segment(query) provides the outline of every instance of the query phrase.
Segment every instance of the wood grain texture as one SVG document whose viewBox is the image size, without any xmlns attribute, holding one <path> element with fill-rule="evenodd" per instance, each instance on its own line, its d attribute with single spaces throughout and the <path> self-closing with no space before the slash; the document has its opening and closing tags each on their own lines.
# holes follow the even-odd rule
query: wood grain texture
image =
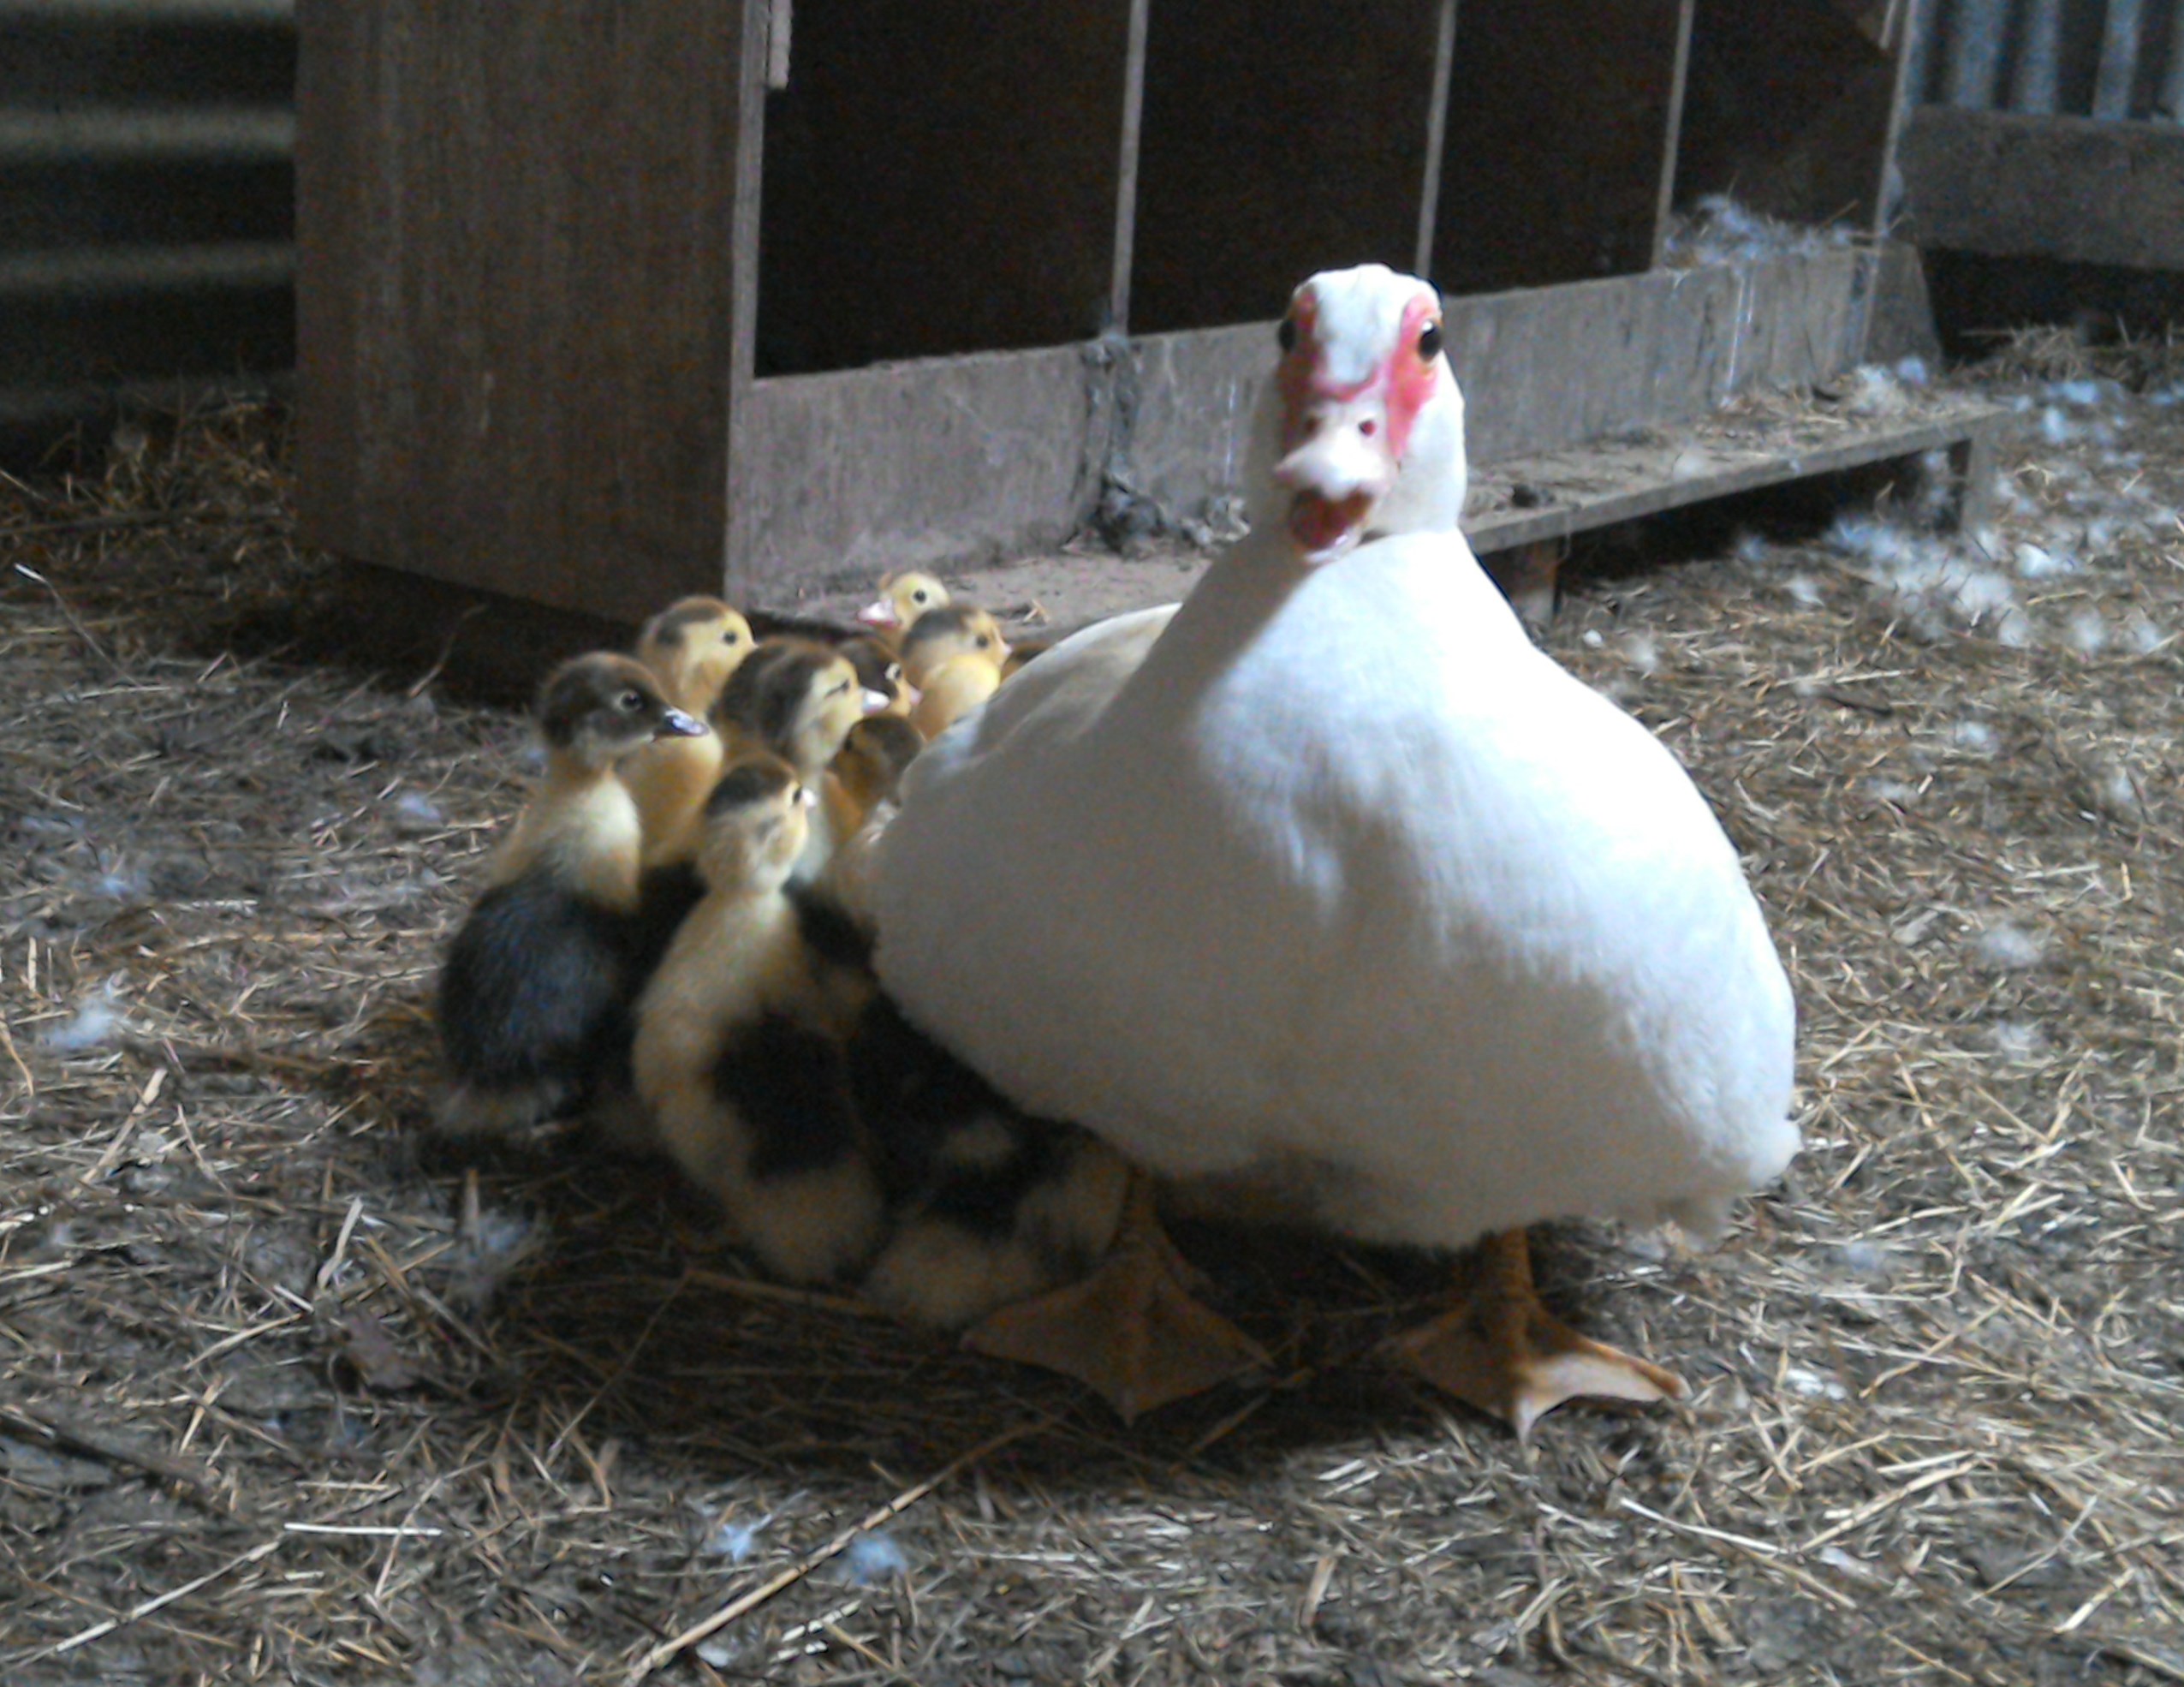
<svg viewBox="0 0 2184 1687">
<path fill-rule="evenodd" d="M 421 0 L 301 0 L 298 158 L 300 465 L 303 516 L 312 541 L 351 557 L 606 616 L 625 617 L 721 578 L 734 286 L 731 232 L 744 21 L 741 0 L 570 0 L 550 6 L 482 9 Z"/>
</svg>

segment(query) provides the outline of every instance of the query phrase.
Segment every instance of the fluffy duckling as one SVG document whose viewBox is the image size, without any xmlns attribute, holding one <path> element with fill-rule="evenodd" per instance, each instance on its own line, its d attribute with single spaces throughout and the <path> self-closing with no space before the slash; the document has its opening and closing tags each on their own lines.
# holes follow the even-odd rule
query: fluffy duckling
<svg viewBox="0 0 2184 1687">
<path fill-rule="evenodd" d="M 680 599 L 645 623 L 636 647 L 636 658 L 654 673 L 670 703 L 701 718 L 709 713 L 732 675 L 750 654 L 755 643 L 748 623 L 739 612 L 717 597 L 693 596 Z M 621 764 L 618 772 L 639 808 L 647 863 L 664 858 L 689 832 L 698 809 L 719 777 L 722 763 L 721 739 L 710 733 L 705 736 L 668 740 L 642 748 Z"/>
<path fill-rule="evenodd" d="M 547 754 L 544 781 L 492 863 L 487 887 L 456 935 L 439 979 L 437 1015 L 451 1081 L 437 1110 L 441 1129 L 457 1134 L 514 1130 L 586 1099 L 626 1051 L 637 909 L 640 826 L 634 802 L 615 773 L 616 762 L 658 739 L 702 736 L 705 724 L 668 701 L 651 672 L 629 657 L 601 653 L 579 657 L 556 669 L 541 689 L 535 712 Z"/>
<path fill-rule="evenodd" d="M 1120 1225 L 1131 1180 L 1125 1161 L 1089 1134 L 1070 1125 L 1031 1118 L 1009 1104 L 979 1076 L 913 1028 L 890 999 L 875 996 L 865 1010 L 847 1048 L 852 1086 L 892 1216 L 886 1240 L 864 1278 L 863 1293 L 913 1322 L 961 1331 L 1008 1306 L 1086 1278 L 1110 1250 Z M 968 1344 L 980 1345 L 978 1328 L 969 1328 Z"/>
<path fill-rule="evenodd" d="M 836 646 L 837 650 L 850 659 L 866 691 L 884 696 L 889 700 L 885 712 L 907 718 L 915 700 L 916 694 L 908 683 L 896 652 L 877 637 L 864 635 L 845 640 Z"/>
<path fill-rule="evenodd" d="M 839 840 L 818 889 L 854 921 L 864 924 L 868 911 L 870 873 L 878 843 L 893 814 L 903 777 L 925 742 L 909 721 L 890 713 L 865 718 L 852 729 L 830 770 L 822 799 L 834 836 Z"/>
<path fill-rule="evenodd" d="M 793 767 L 778 757 L 760 754 L 735 760 L 705 803 L 697 864 L 705 894 L 684 921 L 639 1004 L 633 1066 L 637 1093 L 650 1111 L 658 1145 L 722 1204 L 741 1238 L 770 1272 L 794 1282 L 835 1279 L 867 1259 L 881 1239 L 883 1196 L 863 1144 L 840 1037 L 863 1000 L 862 972 L 844 975 L 819 952 L 789 890 L 789 875 L 805 845 L 812 798 Z"/>
<path fill-rule="evenodd" d="M 715 708 L 712 721 L 725 740 L 746 748 L 768 751 L 789 762 L 802 782 L 816 792 L 823 788 L 824 774 L 858 720 L 885 709 L 886 696 L 861 688 L 851 660 L 825 645 L 800 637 L 766 640 L 730 680 Z M 815 816 L 794 879 L 807 884 L 819 876 L 839 839 L 829 816 Z M 687 845 L 675 853 L 687 855 Z"/>
<path fill-rule="evenodd" d="M 876 629 L 882 641 L 893 645 L 925 612 L 949 605 L 951 594 L 937 579 L 922 572 L 907 571 L 884 575 L 879 583 L 879 597 L 857 612 L 858 622 Z"/>
<path fill-rule="evenodd" d="M 1010 648 L 991 613 L 970 605 L 951 605 L 927 611 L 908 631 L 902 644 L 902 668 L 919 697 L 911 712 L 910 720 L 928 740 L 937 736 L 961 717 L 984 703 L 999 687 Z"/>
</svg>

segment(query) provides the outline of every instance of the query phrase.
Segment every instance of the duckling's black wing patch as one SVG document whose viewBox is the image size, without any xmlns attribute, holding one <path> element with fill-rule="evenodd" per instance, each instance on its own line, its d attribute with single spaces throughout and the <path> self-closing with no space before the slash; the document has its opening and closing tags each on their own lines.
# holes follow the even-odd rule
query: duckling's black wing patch
<svg viewBox="0 0 2184 1687">
<path fill-rule="evenodd" d="M 818 1171 L 836 1165 L 856 1149 L 860 1132 L 841 1049 L 833 1040 L 783 1015 L 769 1014 L 731 1039 L 716 1062 L 711 1078 L 717 1098 L 735 1113 L 752 1138 L 749 1174 L 760 1182 Z"/>
<path fill-rule="evenodd" d="M 680 862 L 646 868 L 639 883 L 639 907 L 633 929 L 633 995 L 656 970 L 683 921 L 705 894 L 705 886 L 693 863 Z"/>
<path fill-rule="evenodd" d="M 870 971 L 872 951 L 872 939 L 836 901 L 807 884 L 793 884 L 787 887 L 802 941 L 813 954 L 828 965 L 862 972 Z"/>
<path fill-rule="evenodd" d="M 629 920 L 543 879 L 527 878 L 493 888 L 479 901 L 451 945 L 438 986 L 437 1019 L 449 1064 L 458 1079 L 497 1088 L 556 1080 L 581 1082 L 604 1052 L 626 1037 L 632 937 Z"/>
<path fill-rule="evenodd" d="M 867 1006 L 848 1049 L 848 1069 L 860 1116 L 872 1142 L 884 1191 L 895 1207 L 912 1205 L 982 1237 L 996 1238 L 1009 1233 L 1024 1198 L 1068 1170 L 1078 1134 L 1074 1127 L 1029 1116 L 1014 1106 L 979 1074 L 911 1024 L 891 999 L 880 994 Z"/>
</svg>

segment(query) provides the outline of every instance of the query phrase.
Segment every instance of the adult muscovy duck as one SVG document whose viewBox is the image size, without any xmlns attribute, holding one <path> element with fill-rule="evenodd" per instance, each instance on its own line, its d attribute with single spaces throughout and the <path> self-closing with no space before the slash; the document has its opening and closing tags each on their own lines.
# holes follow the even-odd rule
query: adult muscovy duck
<svg viewBox="0 0 2184 1687">
<path fill-rule="evenodd" d="M 1326 1228 L 1362 1239 L 1449 1248 L 1490 1238 L 1467 1302 L 1395 1343 L 1398 1356 L 1438 1384 L 1517 1425 L 1577 1394 L 1653 1400 L 1681 1392 L 1673 1375 L 1568 1331 L 1532 1297 L 1523 1226 L 1553 1218 L 1601 1214 L 1717 1234 L 1732 1200 L 1774 1179 L 1794 1154 L 1792 993 L 1734 849 L 1682 767 L 1637 721 L 1536 650 L 1457 528 L 1467 484 L 1462 398 L 1442 350 L 1439 297 L 1426 283 L 1375 265 L 1313 277 L 1294 295 L 1246 469 L 1252 526 L 1180 606 L 1106 621 L 1056 646 L 915 762 L 876 867 L 878 974 L 908 1016 L 1029 1112 L 1083 1124 L 1155 1175 L 1276 1194 Z M 1114 1356 L 1080 1359 L 1092 1300 L 1142 1374 L 1109 1391 L 1128 1411 L 1205 1381 L 1163 1367 L 1184 1339 L 1145 1340 L 1146 1323 L 1221 1344 L 1175 1279 L 1142 1198 L 1116 1255 L 1123 1287 L 1098 1280 L 997 1315 L 980 1344 L 1111 1380 Z"/>
</svg>

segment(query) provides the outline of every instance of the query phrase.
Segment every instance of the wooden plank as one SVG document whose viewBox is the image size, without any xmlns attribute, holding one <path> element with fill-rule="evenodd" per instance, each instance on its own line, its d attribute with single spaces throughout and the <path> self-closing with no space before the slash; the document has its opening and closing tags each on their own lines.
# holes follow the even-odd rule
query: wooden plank
<svg viewBox="0 0 2184 1687">
<path fill-rule="evenodd" d="M 1113 285 L 1118 137 L 1122 133 L 1131 0 L 1045 0 L 1039 5 L 995 5 L 989 0 L 799 0 L 789 87 L 766 98 L 757 366 L 761 375 L 815 373 L 902 359 L 1058 344 L 1089 337 L 1105 326 Z"/>
<path fill-rule="evenodd" d="M 1432 277 L 1447 293 L 1482 293 L 1641 271 L 1652 264 L 1660 180 L 1674 95 L 1683 0 L 1627 0 L 1610 7 L 1589 0 L 1461 0 Z"/>
<path fill-rule="evenodd" d="M 735 528 L 744 549 L 732 560 L 737 592 L 746 600 L 779 609 L 793 603 L 803 589 L 845 580 L 865 583 L 888 570 L 1062 543 L 1089 516 L 1107 443 L 1104 414 L 1096 426 L 1090 374 L 1081 349 L 989 354 L 822 375 L 760 379 L 744 395 Z"/>
<path fill-rule="evenodd" d="M 1959 402 L 1914 420 L 1843 426 L 1834 417 L 1739 430 L 1706 427 L 1633 442 L 1611 442 L 1498 462 L 1479 474 L 1464 526 L 1476 551 L 1485 556 L 1770 486 L 1965 445 L 1973 437 L 1999 424 L 2006 413 L 1989 405 Z M 1517 504 L 1515 487 L 1526 487 L 1526 504 Z"/>
<path fill-rule="evenodd" d="M 1489 465 L 1476 471 L 1465 531 L 1481 557 L 1504 557 L 1531 545 L 1770 486 L 1949 450 L 1958 469 L 1992 474 L 1985 446 L 2005 413 L 1997 408 L 1960 400 L 1928 401 L 1916 415 L 1894 420 L 1850 423 L 1818 408 L 1764 422 L 1730 419 L 1701 423 L 1641 441 L 1606 442 Z M 1205 552 L 1173 548 L 1133 558 L 1053 557 L 949 569 L 950 587 L 1005 615 L 1020 616 L 1034 606 L 1049 630 L 1064 632 L 1103 617 L 1176 600 L 1187 593 L 1211 559 Z M 808 614 L 845 622 L 869 596 L 869 581 L 858 581 L 856 589 L 812 594 L 800 605 Z M 1536 509 L 1515 509 L 1510 493 L 1519 483 L 1551 501 Z"/>
<path fill-rule="evenodd" d="M 2080 263 L 2159 269 L 2184 268 L 2184 133 L 2168 124 L 2128 123 L 1926 107 L 1914 111 L 1907 122 L 1899 158 L 1920 245 L 1997 256 L 2038 256 Z"/>
<path fill-rule="evenodd" d="M 1561 446 L 1628 428 L 1703 416 L 1729 396 L 1759 385 L 1804 384 L 1838 374 L 1862 355 L 1859 253 L 1834 251 L 1751 265 L 1667 271 L 1550 288 L 1447 300 L 1446 336 L 1452 362 L 1465 389 L 1473 455 L 1483 460 Z M 1236 489 L 1252 408 L 1273 361 L 1271 323 L 1138 339 L 1140 399 L 1132 439 L 1140 487 L 1169 509 L 1194 514 Z"/>
<path fill-rule="evenodd" d="M 1389 0 L 1367 10 L 1330 5 L 1153 4 L 1150 15 L 1131 319 L 1134 332 L 1166 332 L 1266 319 L 1280 314 L 1296 281 L 1320 269 L 1374 259 L 1402 268 L 1413 261 L 1423 182 L 1423 143 L 1429 128 L 1441 0 Z"/>
<path fill-rule="evenodd" d="M 1252 408 L 1275 361 L 1273 321 L 1134 339 L 1135 413 L 1117 419 L 1098 400 L 1110 390 L 1078 348 L 1007 354 L 758 382 L 741 400 L 735 569 L 738 589 L 769 604 L 833 579 L 866 581 L 885 569 L 1002 555 L 1056 542 L 1089 515 L 1117 423 L 1127 425 L 1135 486 L 1174 515 L 1201 518 L 1238 492 Z M 1447 343 L 1467 396 L 1473 453 L 1480 462 L 1561 447 L 1615 432 L 1700 418 L 1738 392 L 1827 379 L 1858 361 L 1864 325 L 1861 253 L 1836 252 L 1448 301 Z"/>
<path fill-rule="evenodd" d="M 730 341 L 730 233 L 745 9 L 741 0 L 576 0 L 550 7 L 467 8 L 419 0 L 301 0 L 298 136 L 300 502 L 308 541 L 348 556 L 614 617 L 720 581 Z"/>
</svg>

